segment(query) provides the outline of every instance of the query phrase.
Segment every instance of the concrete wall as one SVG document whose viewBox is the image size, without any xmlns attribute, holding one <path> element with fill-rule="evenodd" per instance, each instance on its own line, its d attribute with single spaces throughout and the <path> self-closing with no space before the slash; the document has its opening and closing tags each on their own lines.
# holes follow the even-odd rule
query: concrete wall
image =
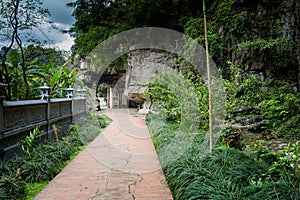
<svg viewBox="0 0 300 200">
<path fill-rule="evenodd" d="M 86 98 L 82 96 L 71 98 L 51 99 L 39 100 L 17 101 L 3 101 L 4 98 L 0 95 L 0 159 L 5 160 L 18 154 L 19 152 L 20 141 L 24 139 L 35 127 L 39 126 L 43 133 L 38 136 L 37 142 L 51 141 L 55 139 L 55 135 L 53 129 L 54 124 L 62 134 L 67 131 L 70 124 L 75 123 L 83 123 L 86 113 Z"/>
</svg>

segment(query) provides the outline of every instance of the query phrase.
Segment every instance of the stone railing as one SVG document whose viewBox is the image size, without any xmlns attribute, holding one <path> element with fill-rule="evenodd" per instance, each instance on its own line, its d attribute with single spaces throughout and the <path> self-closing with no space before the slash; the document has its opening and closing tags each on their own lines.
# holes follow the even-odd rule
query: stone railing
<svg viewBox="0 0 300 200">
<path fill-rule="evenodd" d="M 50 92 L 50 88 L 46 86 L 40 87 L 41 91 L 41 100 L 9 101 L 4 101 L 5 98 L 4 93 L 4 87 L 3 83 L 0 87 L 0 159 L 5 160 L 19 153 L 21 141 L 35 128 L 39 126 L 42 133 L 37 137 L 37 142 L 41 142 L 54 140 L 57 136 L 58 131 L 61 134 L 67 131 L 70 124 L 83 122 L 86 112 L 86 105 L 85 90 L 75 91 L 75 96 L 74 94 L 73 88 L 67 88 L 67 98 L 63 98 L 51 99 Z"/>
</svg>

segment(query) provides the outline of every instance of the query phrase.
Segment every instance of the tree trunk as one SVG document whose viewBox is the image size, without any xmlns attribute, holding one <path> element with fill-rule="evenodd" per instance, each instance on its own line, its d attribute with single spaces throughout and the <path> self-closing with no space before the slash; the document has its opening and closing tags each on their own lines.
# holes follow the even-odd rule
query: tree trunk
<svg viewBox="0 0 300 200">
<path fill-rule="evenodd" d="M 21 64 L 23 79 L 26 89 L 25 95 L 25 99 L 28 99 L 29 91 L 29 85 L 27 81 L 26 68 L 25 58 L 24 51 L 22 46 L 22 42 L 17 33 L 16 35 L 16 41 L 20 49 L 21 53 Z"/>
</svg>

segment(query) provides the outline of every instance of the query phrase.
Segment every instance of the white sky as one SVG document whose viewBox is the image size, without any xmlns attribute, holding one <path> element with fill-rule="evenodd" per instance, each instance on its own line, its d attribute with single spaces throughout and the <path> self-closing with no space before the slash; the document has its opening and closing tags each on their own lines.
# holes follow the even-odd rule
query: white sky
<svg viewBox="0 0 300 200">
<path fill-rule="evenodd" d="M 59 29 L 63 29 L 68 30 L 72 25 L 75 21 L 75 19 L 71 16 L 73 11 L 72 9 L 66 6 L 66 4 L 76 0 L 43 0 L 43 4 L 45 8 L 49 9 L 49 10 L 51 14 L 51 19 L 56 25 Z M 38 37 L 41 41 L 50 39 L 47 44 L 48 45 L 53 47 L 54 46 L 60 48 L 58 49 L 66 50 L 68 51 L 74 43 L 74 38 L 70 38 L 69 34 L 64 34 L 59 31 L 61 30 L 50 30 L 44 29 L 41 31 L 45 34 L 43 35 L 40 30 L 32 30 L 36 33 L 32 33 Z"/>
</svg>

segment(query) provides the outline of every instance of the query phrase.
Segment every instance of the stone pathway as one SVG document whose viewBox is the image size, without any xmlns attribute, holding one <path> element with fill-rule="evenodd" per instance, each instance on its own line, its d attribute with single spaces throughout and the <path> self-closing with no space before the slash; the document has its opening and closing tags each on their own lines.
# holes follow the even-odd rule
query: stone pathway
<svg viewBox="0 0 300 200">
<path fill-rule="evenodd" d="M 169 200 L 173 199 L 170 191 L 166 183 L 148 130 L 144 120 L 131 115 L 127 109 L 120 109 L 116 110 L 109 110 L 105 112 L 114 121 L 82 152 L 49 184 L 33 199 L 38 200 L 48 199 L 51 200 L 74 200 L 76 199 L 89 200 L 93 199 L 98 200 Z"/>
</svg>

